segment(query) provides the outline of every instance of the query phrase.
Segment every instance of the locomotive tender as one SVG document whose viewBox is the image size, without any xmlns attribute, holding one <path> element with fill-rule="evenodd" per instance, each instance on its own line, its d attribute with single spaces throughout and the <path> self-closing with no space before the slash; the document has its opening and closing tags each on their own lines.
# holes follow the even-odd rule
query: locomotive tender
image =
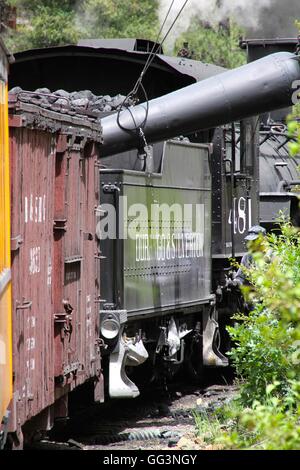
<svg viewBox="0 0 300 470">
<path fill-rule="evenodd" d="M 33 92 L 17 91 L 10 96 L 10 146 L 12 198 L 12 245 L 14 390 L 9 426 L 15 445 L 22 444 L 22 431 L 28 436 L 38 429 L 50 429 L 55 418 L 68 415 L 68 393 L 82 384 L 90 384 L 97 400 L 103 401 L 105 385 L 111 397 L 135 397 L 138 393 L 138 372 L 144 366 L 147 381 L 156 376 L 171 376 L 182 366 L 194 377 L 201 377 L 203 366 L 227 365 L 227 360 L 221 352 L 218 316 L 233 311 L 225 300 L 216 309 L 216 293 L 227 269 L 229 256 L 240 256 L 244 250 L 242 241 L 247 228 L 258 221 L 258 149 L 256 137 L 258 122 L 255 115 L 290 105 L 292 82 L 300 77 L 298 58 L 294 54 L 280 53 L 222 75 L 219 68 L 200 67 L 198 83 L 190 85 L 195 79 L 188 74 L 188 63 L 157 57 L 149 72 L 168 80 L 148 84 L 152 100 L 119 113 L 99 113 L 70 106 L 70 95 L 56 95 L 33 90 L 38 87 L 77 89 L 89 88 L 100 95 L 96 65 L 107 63 L 100 78 L 103 95 L 117 86 L 127 95 L 131 80 L 149 55 L 112 49 L 69 46 L 17 54 L 10 81 Z M 77 57 L 84 61 L 89 73 L 74 74 L 68 67 Z M 130 70 L 124 77 L 125 84 L 111 77 L 121 63 L 128 63 Z M 61 74 L 53 74 L 53 67 L 60 62 Z M 189 135 L 189 139 L 172 139 L 179 135 Z M 33 66 L 36 74 L 28 73 Z"/>
</svg>

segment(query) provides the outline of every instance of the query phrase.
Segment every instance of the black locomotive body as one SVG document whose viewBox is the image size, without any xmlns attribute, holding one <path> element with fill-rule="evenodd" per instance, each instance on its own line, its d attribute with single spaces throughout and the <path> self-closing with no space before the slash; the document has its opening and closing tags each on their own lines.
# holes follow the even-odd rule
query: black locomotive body
<svg viewBox="0 0 300 470">
<path fill-rule="evenodd" d="M 220 333 L 218 327 L 218 313 L 228 316 L 233 313 L 235 306 L 231 303 L 224 308 L 224 300 L 216 307 L 215 291 L 223 283 L 230 267 L 229 257 L 241 257 L 245 250 L 244 237 L 251 225 L 258 222 L 258 147 L 253 134 L 258 118 L 250 118 L 239 123 L 238 129 L 233 125 L 217 128 L 214 132 L 212 145 L 195 143 L 185 140 L 170 141 L 154 146 L 153 155 L 149 156 L 144 171 L 138 171 L 134 168 L 142 162 L 125 154 L 106 158 L 100 174 L 101 186 L 101 207 L 104 212 L 103 229 L 99 229 L 103 258 L 101 266 L 101 292 L 105 293 L 104 309 L 101 313 L 102 322 L 109 317 L 120 323 L 118 316 L 127 311 L 126 332 L 130 338 L 140 331 L 153 363 L 158 350 L 164 353 L 165 366 L 176 371 L 181 363 L 194 376 L 203 372 L 202 366 L 225 366 L 228 362 L 220 350 Z M 108 213 L 112 209 L 118 223 L 113 226 L 119 233 L 115 240 L 107 237 L 109 230 L 106 226 L 110 219 Z M 168 341 L 169 323 L 173 329 L 173 336 L 178 335 L 178 351 L 176 359 Z M 147 209 L 141 220 L 128 216 L 128 212 L 136 204 Z M 127 230 L 134 221 L 138 227 L 131 240 Z M 208 133 L 194 135 L 192 140 L 207 141 Z M 238 139 L 237 129 L 242 133 L 242 141 L 233 148 L 232 141 Z M 159 329 L 165 329 L 165 338 L 159 334 Z M 160 218 L 154 213 L 157 208 L 161 209 Z M 127 169 L 123 169 L 125 159 Z"/>
<path fill-rule="evenodd" d="M 182 140 L 164 142 L 158 172 L 150 171 L 151 162 L 147 162 L 146 171 L 122 170 L 122 156 L 119 161 L 119 169 L 104 169 L 100 171 L 101 189 L 100 199 L 103 216 L 97 229 L 103 258 L 101 265 L 101 291 L 106 296 L 100 313 L 102 335 L 110 347 L 109 367 L 110 371 L 109 390 L 111 396 L 133 395 L 138 392 L 125 376 L 126 357 L 121 358 L 117 341 L 113 341 L 111 329 L 107 329 L 106 324 L 111 325 L 112 319 L 121 326 L 125 311 L 127 319 L 125 329 L 127 338 L 134 338 L 138 332 L 137 345 L 141 339 L 146 347 L 152 363 L 163 370 L 154 370 L 149 374 L 173 373 L 183 364 L 193 373 L 197 373 L 189 362 L 201 362 L 207 365 L 227 365 L 227 360 L 218 350 L 215 338 L 218 334 L 215 301 L 211 288 L 212 269 L 211 260 L 212 193 L 211 174 L 211 146 Z M 127 362 L 131 365 L 134 348 L 132 341 Z M 116 362 L 122 362 L 123 372 L 116 374 Z M 197 347 L 197 357 L 190 358 L 200 340 L 204 348 Z"/>
<path fill-rule="evenodd" d="M 259 159 L 260 187 L 259 191 L 260 201 L 260 223 L 269 230 L 277 229 L 278 225 L 278 218 L 282 217 L 289 218 L 294 225 L 300 226 L 299 197 L 299 167 L 300 161 L 299 156 L 291 157 L 288 147 L 289 137 L 287 131 L 286 119 L 292 110 L 291 106 L 285 108 L 261 115 L 259 124 L 256 133 L 259 143 Z M 294 52 L 299 50 L 299 39 L 294 38 L 278 39 L 270 39 L 258 40 L 254 39 L 241 41 L 240 46 L 247 51 L 248 62 L 252 62 L 268 55 L 282 51 Z M 300 83 L 298 80 L 293 84 L 294 96 L 296 96 Z"/>
</svg>

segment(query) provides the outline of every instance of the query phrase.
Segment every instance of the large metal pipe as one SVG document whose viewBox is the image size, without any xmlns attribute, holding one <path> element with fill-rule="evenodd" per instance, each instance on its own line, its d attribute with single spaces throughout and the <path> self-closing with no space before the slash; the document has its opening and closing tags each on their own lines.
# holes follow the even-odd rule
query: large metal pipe
<svg viewBox="0 0 300 470">
<path fill-rule="evenodd" d="M 300 79 L 300 68 L 299 57 L 291 53 L 281 52 L 263 58 L 238 68 L 194 84 L 150 101 L 144 133 L 149 144 L 179 135 L 187 135 L 198 130 L 207 129 L 291 105 L 292 89 L 293 82 Z M 140 127 L 145 120 L 147 107 L 144 103 L 123 111 L 119 115 L 119 124 L 116 113 L 102 119 L 104 142 L 102 148 L 102 155 L 106 156 L 140 146 L 141 142 L 136 129 Z M 124 128 L 132 130 L 127 132 Z"/>
</svg>

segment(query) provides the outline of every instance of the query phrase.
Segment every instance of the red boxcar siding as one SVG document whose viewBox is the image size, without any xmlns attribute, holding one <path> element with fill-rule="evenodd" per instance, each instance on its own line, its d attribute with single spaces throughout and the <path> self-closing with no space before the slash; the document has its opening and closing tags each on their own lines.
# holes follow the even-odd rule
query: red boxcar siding
<svg viewBox="0 0 300 470">
<path fill-rule="evenodd" d="M 74 139 L 76 125 L 70 126 L 71 137 L 66 129 L 53 133 L 42 130 L 33 124 L 27 129 L 28 116 L 16 115 L 11 110 L 10 129 L 10 148 L 12 175 L 12 240 L 13 332 L 14 408 L 11 430 L 45 410 L 49 424 L 54 415 L 61 412 L 61 403 L 57 402 L 57 409 L 52 406 L 57 399 L 63 397 L 78 385 L 93 377 L 97 386 L 98 397 L 102 398 L 100 356 L 97 339 L 98 335 L 99 283 L 97 279 L 97 267 L 95 231 L 96 218 L 95 207 L 99 204 L 98 197 L 99 173 L 97 165 L 98 152 L 93 140 Z"/>
<path fill-rule="evenodd" d="M 14 390 L 17 395 L 17 416 L 21 423 L 35 415 L 53 401 L 54 378 L 53 371 L 53 324 L 52 281 L 51 269 L 53 261 L 53 203 L 55 156 L 51 151 L 51 135 L 45 133 L 24 128 L 11 128 L 10 151 L 12 166 L 12 266 L 13 300 L 13 368 L 15 377 Z"/>
</svg>

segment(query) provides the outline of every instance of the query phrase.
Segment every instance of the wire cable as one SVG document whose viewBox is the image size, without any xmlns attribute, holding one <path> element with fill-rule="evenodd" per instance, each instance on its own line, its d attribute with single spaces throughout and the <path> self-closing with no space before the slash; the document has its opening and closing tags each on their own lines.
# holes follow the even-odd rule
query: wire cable
<svg viewBox="0 0 300 470">
<path fill-rule="evenodd" d="M 157 36 L 156 40 L 153 45 L 150 53 L 145 64 L 141 73 L 132 90 L 128 94 L 119 108 L 117 118 L 117 122 L 120 128 L 125 131 L 132 132 L 139 131 L 132 113 L 130 111 L 135 127 L 134 129 L 128 129 L 121 125 L 120 120 L 120 113 L 122 109 L 125 105 L 127 101 L 130 97 L 136 97 L 139 87 L 141 87 L 147 104 L 146 113 L 145 119 L 140 126 L 140 131 L 145 126 L 148 114 L 148 97 L 146 92 L 142 84 L 142 80 L 144 75 L 150 64 L 151 58 L 153 54 L 153 60 L 158 50 L 162 46 L 158 42 L 160 35 L 168 17 L 173 6 L 175 0 L 172 0 L 170 6 L 160 29 Z M 155 47 L 156 50 L 154 54 Z"/>
<path fill-rule="evenodd" d="M 189 0 L 185 0 L 185 1 L 163 38 L 160 44 L 158 44 L 158 40 L 163 28 L 172 9 L 175 0 L 172 0 L 164 20 L 157 36 L 156 42 L 154 44 L 141 73 L 132 90 L 128 93 L 123 102 L 120 106 L 118 111 L 117 118 L 117 123 L 120 128 L 126 132 L 132 133 L 135 132 L 139 135 L 143 137 L 145 141 L 145 137 L 143 131 L 147 121 L 149 109 L 149 100 L 145 89 L 142 84 L 142 80 L 157 54 L 159 50 L 173 28 L 176 22 Z M 145 117 L 142 123 L 138 127 L 130 108 L 126 108 L 131 114 L 135 128 L 127 128 L 120 123 L 120 114 L 123 108 L 130 97 L 135 97 L 137 93 L 140 87 L 141 88 L 146 102 L 146 110 Z"/>
<path fill-rule="evenodd" d="M 142 81 L 143 77 L 147 70 L 151 62 L 154 58 L 157 53 L 159 48 L 161 48 L 162 44 L 158 44 L 159 38 L 169 15 L 173 6 L 175 0 L 172 0 L 164 20 L 157 35 L 156 39 L 153 45 L 149 55 L 141 73 L 138 79 L 135 84 L 134 89 L 133 87 L 132 93 L 135 94 L 137 93 L 139 85 Z M 156 51 L 154 53 L 154 51 L 156 47 Z"/>
<path fill-rule="evenodd" d="M 150 61 L 144 73 L 144 75 L 151 64 L 154 59 L 155 55 L 157 54 L 158 48 L 162 46 L 169 34 L 173 28 L 176 22 L 189 0 L 185 0 L 185 2 L 182 6 L 180 10 L 176 16 L 168 30 L 162 40 L 154 55 Z"/>
</svg>

